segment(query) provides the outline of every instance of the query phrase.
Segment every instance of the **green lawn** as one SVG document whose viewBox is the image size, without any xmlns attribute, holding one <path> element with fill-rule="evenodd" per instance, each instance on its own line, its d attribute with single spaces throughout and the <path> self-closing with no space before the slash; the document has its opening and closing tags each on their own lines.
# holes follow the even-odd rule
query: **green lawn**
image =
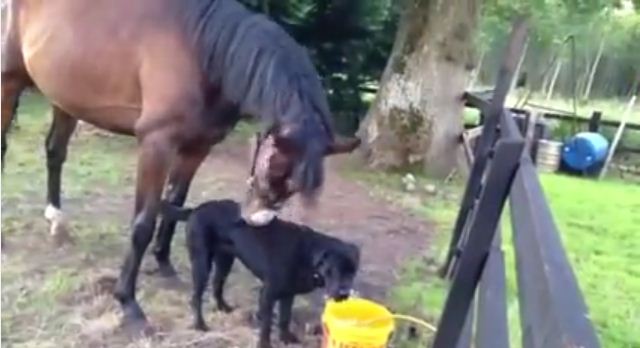
<svg viewBox="0 0 640 348">
<path fill-rule="evenodd" d="M 562 175 L 547 174 L 540 177 L 564 244 L 579 281 L 603 346 L 609 348 L 625 348 L 640 347 L 640 337 L 637 333 L 640 323 L 640 236 L 640 185 L 613 179 L 609 179 L 601 182 Z M 394 174 L 365 174 L 353 173 L 382 195 L 427 216 L 436 222 L 439 233 L 437 238 L 424 255 L 409 263 L 402 273 L 402 280 L 395 290 L 393 296 L 396 310 L 421 315 L 433 322 L 437 321 L 446 296 L 447 285 L 434 275 L 443 255 L 456 215 L 462 186 L 460 182 L 448 186 L 438 185 L 440 192 L 435 196 L 424 193 L 406 193 L 401 190 L 401 176 Z M 512 347 L 520 347 L 519 313 L 513 247 L 511 243 L 509 220 L 503 219 L 504 244 L 507 266 L 508 288 L 508 312 Z M 419 182 L 427 182 L 425 178 L 419 178 Z"/>
<path fill-rule="evenodd" d="M 558 175 L 543 175 L 542 182 L 555 216 L 571 261 L 576 271 L 604 347 L 640 347 L 640 336 L 637 331 L 640 326 L 640 227 L 640 185 L 627 183 L 620 181 L 607 181 L 601 182 Z"/>
</svg>

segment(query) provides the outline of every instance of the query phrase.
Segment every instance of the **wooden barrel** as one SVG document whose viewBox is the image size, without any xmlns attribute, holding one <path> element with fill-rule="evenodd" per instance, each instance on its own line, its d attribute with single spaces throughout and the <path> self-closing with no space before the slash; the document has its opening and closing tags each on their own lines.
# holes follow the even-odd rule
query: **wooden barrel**
<svg viewBox="0 0 640 348">
<path fill-rule="evenodd" d="M 560 164 L 562 152 L 562 143 L 556 141 L 540 139 L 538 141 L 537 152 L 536 165 L 539 171 L 546 172 L 554 172 L 558 170 Z"/>
</svg>

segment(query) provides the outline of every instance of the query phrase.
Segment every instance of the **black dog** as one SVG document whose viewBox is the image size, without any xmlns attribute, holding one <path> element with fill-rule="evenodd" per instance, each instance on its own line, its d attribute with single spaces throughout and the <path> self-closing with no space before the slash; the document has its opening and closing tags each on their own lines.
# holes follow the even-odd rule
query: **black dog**
<svg viewBox="0 0 640 348">
<path fill-rule="evenodd" d="M 187 233 L 187 245 L 192 266 L 193 292 L 191 301 L 195 329 L 207 330 L 202 314 L 202 295 L 206 287 L 213 261 L 217 265 L 213 281 L 213 294 L 218 309 L 228 313 L 232 308 L 223 298 L 224 285 L 236 256 L 263 284 L 260 293 L 258 315 L 260 322 L 259 348 L 270 347 L 270 335 L 274 304 L 279 301 L 279 326 L 281 340 L 285 343 L 295 343 L 299 340 L 288 330 L 295 295 L 308 293 L 317 288 L 324 288 L 328 296 L 339 301 L 349 297 L 359 264 L 359 249 L 355 245 L 318 233 L 307 227 L 276 219 L 266 226 L 254 227 L 247 224 L 240 218 L 240 206 L 229 199 L 204 203 L 191 212 L 187 209 L 178 210 L 174 207 L 173 218 L 179 220 L 188 218 Z"/>
</svg>

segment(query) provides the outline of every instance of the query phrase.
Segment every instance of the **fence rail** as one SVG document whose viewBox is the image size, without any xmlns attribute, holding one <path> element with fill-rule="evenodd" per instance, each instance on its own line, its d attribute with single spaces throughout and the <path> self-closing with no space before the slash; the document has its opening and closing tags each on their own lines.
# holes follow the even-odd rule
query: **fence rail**
<svg viewBox="0 0 640 348">
<path fill-rule="evenodd" d="M 600 344 L 592 324 L 575 276 L 566 255 L 550 210 L 528 151 L 524 151 L 527 122 L 516 124 L 512 111 L 504 109 L 504 100 L 513 75 L 514 68 L 526 38 L 525 20 L 519 19 L 515 23 L 492 99 L 467 93 L 467 103 L 481 111 L 484 121 L 482 132 L 474 144 L 471 171 L 454 228 L 447 257 L 440 274 L 451 281 L 450 288 L 433 344 L 433 348 L 448 348 L 452 347 L 503 348 L 510 347 L 507 314 L 506 273 L 499 222 L 508 196 L 510 205 L 522 333 L 522 346 L 526 348 L 566 347 L 599 348 Z"/>
</svg>

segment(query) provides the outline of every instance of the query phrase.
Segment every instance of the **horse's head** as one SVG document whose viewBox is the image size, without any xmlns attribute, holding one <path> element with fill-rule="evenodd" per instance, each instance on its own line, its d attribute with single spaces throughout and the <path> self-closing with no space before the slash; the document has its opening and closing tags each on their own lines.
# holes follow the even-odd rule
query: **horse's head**
<svg viewBox="0 0 640 348">
<path fill-rule="evenodd" d="M 285 128 L 275 127 L 262 139 L 257 141 L 253 161 L 253 172 L 249 182 L 249 196 L 243 211 L 243 216 L 247 222 L 253 225 L 263 225 L 269 223 L 277 214 L 287 200 L 298 192 L 306 203 L 312 203 L 323 183 L 324 176 L 323 162 L 325 156 L 353 151 L 360 143 L 360 139 L 352 138 L 326 140 L 326 137 L 319 137 Z"/>
</svg>

